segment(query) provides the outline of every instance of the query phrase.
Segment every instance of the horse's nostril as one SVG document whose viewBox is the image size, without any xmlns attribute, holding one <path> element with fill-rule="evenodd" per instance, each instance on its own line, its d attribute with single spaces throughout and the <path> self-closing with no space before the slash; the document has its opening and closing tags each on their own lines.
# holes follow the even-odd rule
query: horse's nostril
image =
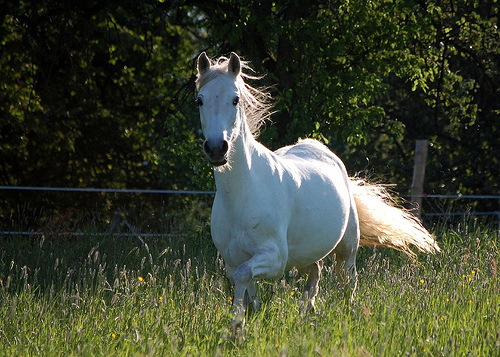
<svg viewBox="0 0 500 357">
<path fill-rule="evenodd" d="M 208 140 L 205 140 L 203 146 L 203 148 L 206 154 L 209 154 L 211 150 L 209 145 Z"/>
<path fill-rule="evenodd" d="M 221 150 L 221 154 L 223 154 L 223 155 L 227 153 L 228 149 L 228 142 L 225 140 L 224 139 Z"/>
</svg>

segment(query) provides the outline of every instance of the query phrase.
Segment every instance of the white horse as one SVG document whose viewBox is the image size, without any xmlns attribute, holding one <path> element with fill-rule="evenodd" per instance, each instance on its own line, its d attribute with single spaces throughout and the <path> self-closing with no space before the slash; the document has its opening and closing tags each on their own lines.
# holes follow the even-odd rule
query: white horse
<svg viewBox="0 0 500 357">
<path fill-rule="evenodd" d="M 440 250 L 434 239 L 410 213 L 393 205 L 389 195 L 383 188 L 349 177 L 342 161 L 324 145 L 315 140 L 307 139 L 272 152 L 255 139 L 256 133 L 269 112 L 266 103 L 268 95 L 246 84 L 242 70 L 249 67 L 233 52 L 228 59 L 223 57 L 213 63 L 204 52 L 198 57 L 197 99 L 205 141 L 203 148 L 209 163 L 213 166 L 217 190 L 212 210 L 211 227 L 212 238 L 225 263 L 228 276 L 235 288 L 233 303 L 233 329 L 243 325 L 248 301 L 258 310 L 259 304 L 254 278 L 277 278 L 293 267 L 308 276 L 302 299 L 309 306 L 313 308 L 324 258 L 329 255 L 336 258 L 336 271 L 339 282 L 354 292 L 357 284 L 356 257 L 358 245 L 387 246 L 414 256 L 409 243 L 421 251 L 432 253 Z"/>
</svg>

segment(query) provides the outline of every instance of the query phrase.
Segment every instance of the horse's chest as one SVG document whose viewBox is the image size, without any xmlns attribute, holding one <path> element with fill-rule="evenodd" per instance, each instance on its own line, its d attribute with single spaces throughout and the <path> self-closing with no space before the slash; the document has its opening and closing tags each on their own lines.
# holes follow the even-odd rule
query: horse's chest
<svg viewBox="0 0 500 357">
<path fill-rule="evenodd" d="M 227 264 L 233 266 L 237 266 L 245 262 L 258 252 L 260 248 L 272 241 L 281 239 L 276 226 L 276 220 L 269 214 L 252 210 L 218 210 L 214 209 L 212 213 L 212 238 L 217 248 Z"/>
<path fill-rule="evenodd" d="M 212 238 L 216 246 L 223 258 L 226 264 L 236 267 L 248 260 L 254 255 L 257 245 L 246 233 L 244 229 L 235 229 L 235 227 L 229 226 L 225 229 L 217 225 L 212 225 Z"/>
</svg>

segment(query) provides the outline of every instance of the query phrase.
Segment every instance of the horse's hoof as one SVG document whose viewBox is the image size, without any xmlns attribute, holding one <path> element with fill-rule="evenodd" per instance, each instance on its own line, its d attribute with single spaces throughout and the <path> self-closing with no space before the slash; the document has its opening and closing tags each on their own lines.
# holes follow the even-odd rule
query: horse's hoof
<svg viewBox="0 0 500 357">
<path fill-rule="evenodd" d="M 316 309 L 314 302 L 314 301 L 309 300 L 307 301 L 301 300 L 299 303 L 299 310 L 300 312 L 302 317 L 310 313 L 314 313 L 313 314 L 317 312 Z"/>
<path fill-rule="evenodd" d="M 243 334 L 244 322 L 243 320 L 233 320 L 231 323 L 231 328 L 233 335 L 237 336 Z"/>
</svg>

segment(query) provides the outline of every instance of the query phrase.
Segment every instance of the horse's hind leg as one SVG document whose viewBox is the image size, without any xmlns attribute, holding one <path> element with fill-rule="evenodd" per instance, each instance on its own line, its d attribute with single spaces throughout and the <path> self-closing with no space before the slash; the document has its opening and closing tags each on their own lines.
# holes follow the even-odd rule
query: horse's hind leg
<svg viewBox="0 0 500 357">
<path fill-rule="evenodd" d="M 341 289 L 344 291 L 345 297 L 348 302 L 352 302 L 354 297 L 357 286 L 357 275 L 355 259 L 355 254 L 345 254 L 345 251 L 339 250 L 335 250 L 336 269 L 337 279 L 339 283 Z"/>
<path fill-rule="evenodd" d="M 344 290 L 347 298 L 351 301 L 353 299 L 357 285 L 356 256 L 359 243 L 359 225 L 354 206 L 351 212 L 347 228 L 345 233 L 342 239 L 332 253 L 335 257 L 337 278 L 339 283 Z"/>
<path fill-rule="evenodd" d="M 307 303 L 307 308 L 314 310 L 315 299 L 319 290 L 319 281 L 321 277 L 321 271 L 323 266 L 323 262 L 324 261 L 320 260 L 298 271 L 302 274 L 307 275 L 307 281 L 303 293 L 301 304 L 301 306 L 305 307 Z"/>
</svg>

